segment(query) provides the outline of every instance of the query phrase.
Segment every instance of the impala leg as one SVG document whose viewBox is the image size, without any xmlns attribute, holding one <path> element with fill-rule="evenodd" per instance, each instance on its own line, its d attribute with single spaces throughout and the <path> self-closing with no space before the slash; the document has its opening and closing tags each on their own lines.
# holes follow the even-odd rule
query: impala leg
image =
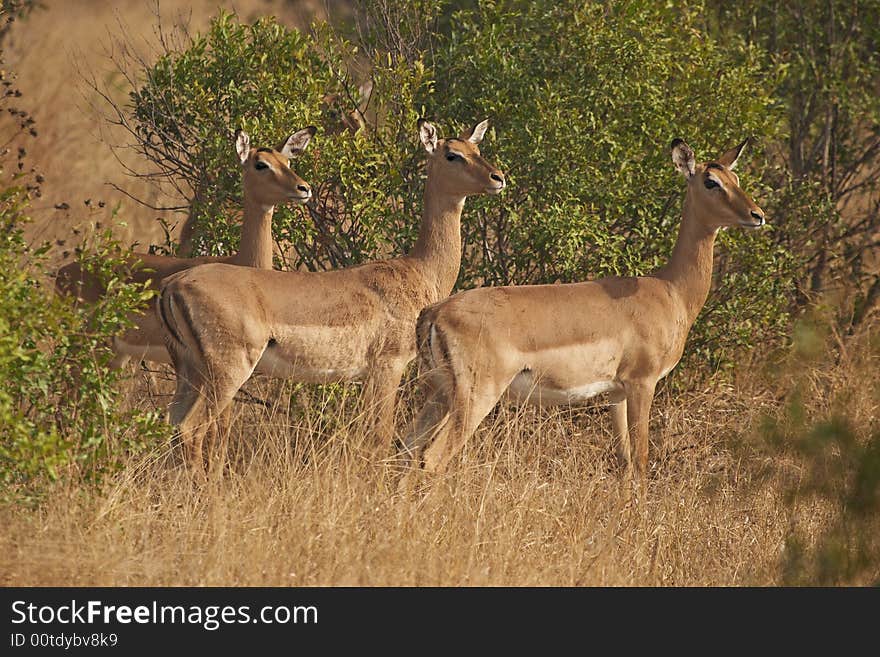
<svg viewBox="0 0 880 657">
<path fill-rule="evenodd" d="M 443 472 L 452 458 L 458 453 L 485 417 L 499 401 L 502 392 L 494 388 L 480 394 L 460 395 L 454 399 L 448 420 L 440 426 L 433 441 L 425 450 L 423 456 L 424 470 L 432 472 Z"/>
<path fill-rule="evenodd" d="M 190 468 L 201 474 L 205 473 L 204 447 L 205 437 L 213 419 L 216 396 L 208 379 L 203 373 L 184 363 L 178 363 L 175 395 L 169 407 L 169 421 L 178 428 L 185 461 Z"/>
<path fill-rule="evenodd" d="M 232 403 L 228 403 L 225 408 L 217 412 L 211 423 L 208 439 L 209 443 L 206 447 L 207 453 L 207 466 L 210 471 L 212 466 L 220 465 L 225 461 L 228 451 L 228 440 L 233 420 L 232 413 L 233 407 Z"/>
<path fill-rule="evenodd" d="M 433 439 L 435 435 L 449 419 L 449 406 L 447 397 L 442 391 L 427 383 L 426 401 L 412 422 L 400 447 L 399 455 L 408 462 L 415 458 L 420 458 L 423 448 Z"/>
<path fill-rule="evenodd" d="M 448 434 L 452 428 L 450 424 L 452 413 L 452 402 L 455 392 L 455 379 L 447 367 L 435 367 L 421 375 L 425 392 L 425 402 L 409 428 L 399 451 L 405 462 L 425 464 L 426 446 L 436 444 L 439 439 L 441 446 L 448 440 Z"/>
<path fill-rule="evenodd" d="M 232 403 L 235 396 L 252 374 L 260 356 L 258 353 L 255 358 L 243 357 L 240 366 L 228 370 L 211 378 L 206 383 L 203 397 L 207 403 L 212 432 L 209 439 L 213 444 L 209 445 L 209 453 L 215 465 L 222 463 L 227 454 L 227 443 L 232 422 Z"/>
<path fill-rule="evenodd" d="M 406 491 L 413 485 L 418 469 L 412 466 L 422 462 L 425 445 L 429 444 L 447 425 L 450 418 L 449 407 L 447 397 L 439 390 L 427 383 L 426 397 L 425 402 L 417 415 L 411 423 L 403 440 L 398 443 L 398 448 L 396 457 L 397 463 L 403 470 L 403 476 L 399 482 L 398 491 L 402 492 Z"/>
<path fill-rule="evenodd" d="M 173 398 L 168 408 L 168 419 L 169 423 L 176 426 L 180 426 L 184 419 L 190 412 L 199 396 L 198 390 L 192 381 L 190 377 L 181 372 L 176 372 L 176 386 Z"/>
<path fill-rule="evenodd" d="M 652 404 L 656 382 L 636 382 L 626 385 L 626 398 L 627 420 L 629 426 L 630 440 L 636 472 L 642 479 L 646 478 L 648 461 L 648 436 L 650 409 Z"/>
<path fill-rule="evenodd" d="M 374 436 L 375 444 L 386 447 L 392 443 L 394 435 L 394 414 L 398 389 L 406 363 L 393 362 L 388 364 L 382 364 L 375 366 L 364 386 L 363 405 L 367 420 L 366 425 L 368 432 Z"/>
<path fill-rule="evenodd" d="M 628 428 L 627 405 L 626 396 L 613 403 L 610 408 L 612 426 L 612 430 L 618 466 L 623 469 L 626 474 L 631 474 L 632 470 L 632 457 L 630 445 L 630 440 Z"/>
<path fill-rule="evenodd" d="M 177 376 L 176 392 L 169 410 L 171 422 L 179 427 L 185 455 L 191 468 L 205 472 L 205 462 L 203 456 L 203 444 L 208 427 L 220 418 L 222 423 L 227 425 L 221 429 L 225 436 L 228 426 L 228 410 L 236 393 L 252 374 L 265 349 L 264 345 L 261 349 L 246 349 L 226 355 L 225 367 L 217 367 L 214 363 L 203 360 L 189 360 L 190 355 L 177 349 L 169 349 Z"/>
<path fill-rule="evenodd" d="M 205 476 L 206 472 L 203 448 L 205 436 L 208 430 L 210 422 L 210 415 L 208 411 L 207 404 L 204 400 L 198 400 L 179 427 L 184 454 L 184 458 L 187 465 L 193 473 L 201 477 Z"/>
<path fill-rule="evenodd" d="M 178 434 L 184 453 L 184 460 L 187 465 L 201 464 L 200 447 L 196 449 L 196 435 L 204 401 L 201 395 L 198 381 L 183 364 L 177 364 L 176 369 L 176 386 L 174 396 L 168 408 L 168 421 L 177 428 Z"/>
<path fill-rule="evenodd" d="M 203 473 L 207 472 L 211 465 L 221 461 L 225 455 L 226 443 L 231 415 L 231 404 L 234 396 L 240 387 L 225 381 L 222 385 L 211 384 L 197 388 L 198 394 L 194 403 L 180 424 L 180 429 L 187 461 L 192 468 Z"/>
</svg>

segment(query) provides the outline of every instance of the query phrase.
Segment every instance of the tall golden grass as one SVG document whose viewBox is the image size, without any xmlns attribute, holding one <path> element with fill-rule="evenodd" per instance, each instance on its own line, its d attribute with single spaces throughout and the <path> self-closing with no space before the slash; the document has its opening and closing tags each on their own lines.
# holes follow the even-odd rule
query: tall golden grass
<svg viewBox="0 0 880 657">
<path fill-rule="evenodd" d="M 822 347 L 811 362 L 800 351 L 745 364 L 740 375 L 684 394 L 662 389 L 653 410 L 654 469 L 644 490 L 623 483 L 613 464 L 609 420 L 599 408 L 547 410 L 502 406 L 487 419 L 449 474 L 418 477 L 413 489 L 399 492 L 399 467 L 357 431 L 356 387 L 314 389 L 264 381 L 251 382 L 249 392 L 271 404 L 237 404 L 227 466 L 198 489 L 175 463 L 176 450 L 164 444 L 135 459 L 97 491 L 61 486 L 37 509 L 6 506 L 0 510 L 0 583 L 9 585 L 774 585 L 783 583 L 786 537 L 794 529 L 814 541 L 835 517 L 834 501 L 797 495 L 807 471 L 791 450 L 769 448 L 761 427 L 770 419 L 785 424 L 791 390 L 801 389 L 809 422 L 845 416 L 861 442 L 878 430 L 880 344 L 874 334 L 875 324 L 849 340 L 817 337 Z M 147 395 L 145 377 L 132 378 L 131 403 L 159 404 L 165 397 Z M 398 429 L 402 430 L 418 401 L 410 386 L 405 396 Z M 168 395 L 170 382 L 165 381 L 153 395 Z M 874 572 L 853 583 L 876 581 L 880 572 Z"/>
</svg>

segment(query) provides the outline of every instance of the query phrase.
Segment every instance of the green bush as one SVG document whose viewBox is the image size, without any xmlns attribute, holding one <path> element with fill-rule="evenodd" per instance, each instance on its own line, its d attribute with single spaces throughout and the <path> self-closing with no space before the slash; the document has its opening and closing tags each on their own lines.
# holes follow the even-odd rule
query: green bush
<svg viewBox="0 0 880 657">
<path fill-rule="evenodd" d="M 107 369 L 112 354 L 108 340 L 129 322 L 129 313 L 148 299 L 152 293 L 138 286 L 122 283 L 125 270 L 123 254 L 106 235 L 80 254 L 80 263 L 101 277 L 111 292 L 98 304 L 75 308 L 70 301 L 54 295 L 45 259 L 47 247 L 31 248 L 22 232 L 29 195 L 26 187 L 12 184 L 0 192 L 0 381 L 0 498 L 26 499 L 39 495 L 47 483 L 66 475 L 95 482 L 126 454 L 164 433 L 157 413 L 120 409 L 119 372 Z"/>
<path fill-rule="evenodd" d="M 776 145 L 780 165 L 767 181 L 784 192 L 778 196 L 780 203 L 769 209 L 792 226 L 786 230 L 788 246 L 800 256 L 798 305 L 806 305 L 828 292 L 846 291 L 838 300 L 838 319 L 844 326 L 860 324 L 880 302 L 880 277 L 874 265 L 878 249 L 876 234 L 880 220 L 880 98 L 880 3 L 876 0 L 759 0 L 748 3 L 713 3 L 704 14 L 708 31 L 720 40 L 746 39 L 762 51 L 767 65 L 780 71 L 773 93 L 785 110 L 785 138 Z"/>
<path fill-rule="evenodd" d="M 128 109 L 135 138 L 144 154 L 178 182 L 197 222 L 197 245 L 202 253 L 228 252 L 237 242 L 238 226 L 228 209 L 239 204 L 239 176 L 230 147 L 231 131 L 239 125 L 253 133 L 255 143 L 273 143 L 286 132 L 312 122 L 324 128 L 295 167 L 317 190 L 317 201 L 308 208 L 278 211 L 274 234 L 291 248 L 285 266 L 317 269 L 342 266 L 409 249 L 415 237 L 421 209 L 423 156 L 415 135 L 415 119 L 422 112 L 440 124 L 443 135 L 455 134 L 469 123 L 489 116 L 495 131 L 484 145 L 485 154 L 507 172 L 511 185 L 499 199 L 471 199 L 462 222 L 465 247 L 459 287 L 583 280 L 609 274 L 646 274 L 666 261 L 676 237 L 684 186 L 670 162 L 669 141 L 681 135 L 707 160 L 750 135 L 756 144 L 744 159 L 743 185 L 761 204 L 770 193 L 761 182 L 770 165 L 761 147 L 780 137 L 781 108 L 770 94 L 776 81 L 757 49 L 739 41 L 716 42 L 699 27 L 702 5 L 682 2 L 660 3 L 631 0 L 612 4 L 505 0 L 457 10 L 447 2 L 424 2 L 419 21 L 394 1 L 405 29 L 375 23 L 357 48 L 325 25 L 306 35 L 265 18 L 246 26 L 229 14 L 220 15 L 205 34 L 168 53 L 146 71 Z M 776 225 L 753 234 L 733 230 L 720 237 L 715 290 L 695 329 L 689 352 L 717 367 L 730 361 L 732 349 L 777 336 L 785 324 L 794 286 L 792 256 L 772 234 L 786 228 Z M 354 135 L 336 130 L 320 101 L 329 92 L 354 100 L 356 83 L 347 73 L 366 61 L 374 84 L 367 129 Z M 425 33 L 428 24 L 443 26 L 440 32 Z M 399 43 L 409 35 L 418 48 Z"/>
</svg>

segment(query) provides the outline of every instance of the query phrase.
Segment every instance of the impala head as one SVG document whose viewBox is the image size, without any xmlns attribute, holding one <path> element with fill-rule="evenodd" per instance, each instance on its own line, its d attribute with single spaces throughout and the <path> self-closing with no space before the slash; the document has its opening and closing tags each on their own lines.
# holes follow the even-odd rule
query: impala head
<svg viewBox="0 0 880 657">
<path fill-rule="evenodd" d="M 240 129 L 236 134 L 236 147 L 243 169 L 243 187 L 246 196 L 261 205 L 268 206 L 292 200 L 296 204 L 303 204 L 311 198 L 312 192 L 309 184 L 297 175 L 289 166 L 290 159 L 303 151 L 317 131 L 316 127 L 310 126 L 289 136 L 280 143 L 277 148 L 251 148 L 249 135 Z"/>
<path fill-rule="evenodd" d="M 718 228 L 728 226 L 742 226 L 755 229 L 765 223 L 765 214 L 739 186 L 739 178 L 733 170 L 740 155 L 749 140 L 747 139 L 735 147 L 727 151 L 716 160 L 696 164 L 693 151 L 682 139 L 675 139 L 671 146 L 673 163 L 688 181 L 688 195 L 694 207 L 699 209 L 698 215 L 711 223 L 710 228 Z"/>
<path fill-rule="evenodd" d="M 463 196 L 479 194 L 498 194 L 506 185 L 504 174 L 482 157 L 478 146 L 488 128 L 488 120 L 482 121 L 456 138 L 441 139 L 435 127 L 423 118 L 418 123 L 420 138 L 428 154 L 428 178 L 435 178 L 437 182 L 446 192 Z"/>
<path fill-rule="evenodd" d="M 367 127 L 365 113 L 370 101 L 373 87 L 372 80 L 368 79 L 358 87 L 358 98 L 355 107 L 351 108 L 352 100 L 348 94 L 338 92 L 325 94 L 321 101 L 321 111 L 327 118 L 327 131 L 331 134 L 340 134 L 346 132 L 354 134 Z"/>
</svg>

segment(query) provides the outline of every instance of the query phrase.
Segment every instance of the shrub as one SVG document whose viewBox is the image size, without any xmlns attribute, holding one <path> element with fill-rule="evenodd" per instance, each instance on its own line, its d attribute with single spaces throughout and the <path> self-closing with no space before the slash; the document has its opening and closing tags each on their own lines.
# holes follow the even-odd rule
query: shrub
<svg viewBox="0 0 880 657">
<path fill-rule="evenodd" d="M 26 243 L 22 229 L 29 195 L 25 187 L 13 184 L 0 191 L 0 377 L 4 383 L 0 393 L 0 497 L 25 499 L 38 496 L 46 484 L 66 474 L 75 478 L 94 481 L 119 462 L 122 455 L 164 434 L 157 413 L 120 409 L 120 394 L 116 385 L 120 373 L 107 368 L 112 355 L 108 340 L 129 322 L 129 314 L 153 294 L 139 286 L 124 284 L 125 263 L 122 252 L 106 235 L 80 254 L 81 265 L 100 276 L 111 292 L 98 305 L 74 307 L 70 301 L 56 297 L 45 283 L 51 280 L 44 256 L 48 247 L 33 248 Z"/>
<path fill-rule="evenodd" d="M 853 328 L 865 320 L 880 301 L 880 276 L 875 265 L 878 246 L 876 240 L 880 207 L 880 73 L 880 4 L 875 0 L 764 0 L 748 3 L 711 3 L 704 15 L 709 31 L 721 40 L 745 38 L 763 51 L 767 64 L 781 70 L 772 93 L 785 108 L 785 140 L 777 144 L 781 164 L 767 182 L 783 191 L 780 204 L 772 210 L 786 223 L 792 222 L 790 246 L 800 257 L 798 305 L 806 305 L 830 291 L 838 293 L 838 321 Z"/>
<path fill-rule="evenodd" d="M 500 164 L 508 170 L 511 185 L 498 203 L 475 203 L 464 230 L 470 253 L 461 279 L 462 285 L 573 281 L 614 274 L 647 274 L 667 260 L 677 235 L 684 185 L 670 163 L 669 144 L 674 137 L 685 138 L 700 158 L 711 159 L 749 135 L 754 143 L 743 159 L 743 186 L 761 204 L 766 199 L 759 181 L 768 165 L 761 148 L 778 135 L 779 114 L 757 52 L 740 42 L 719 44 L 697 28 L 701 5 L 634 1 L 614 3 L 546 2 L 534 3 L 508 0 L 461 11 L 452 19 L 452 33 L 436 57 L 437 98 L 454 98 L 461 113 L 492 116 L 499 137 L 491 142 Z M 763 230 L 752 234 L 733 229 L 720 235 L 714 290 L 692 336 L 688 353 L 723 362 L 735 346 L 751 344 L 756 334 L 775 334 L 783 321 L 792 283 L 787 259 Z"/>
</svg>

